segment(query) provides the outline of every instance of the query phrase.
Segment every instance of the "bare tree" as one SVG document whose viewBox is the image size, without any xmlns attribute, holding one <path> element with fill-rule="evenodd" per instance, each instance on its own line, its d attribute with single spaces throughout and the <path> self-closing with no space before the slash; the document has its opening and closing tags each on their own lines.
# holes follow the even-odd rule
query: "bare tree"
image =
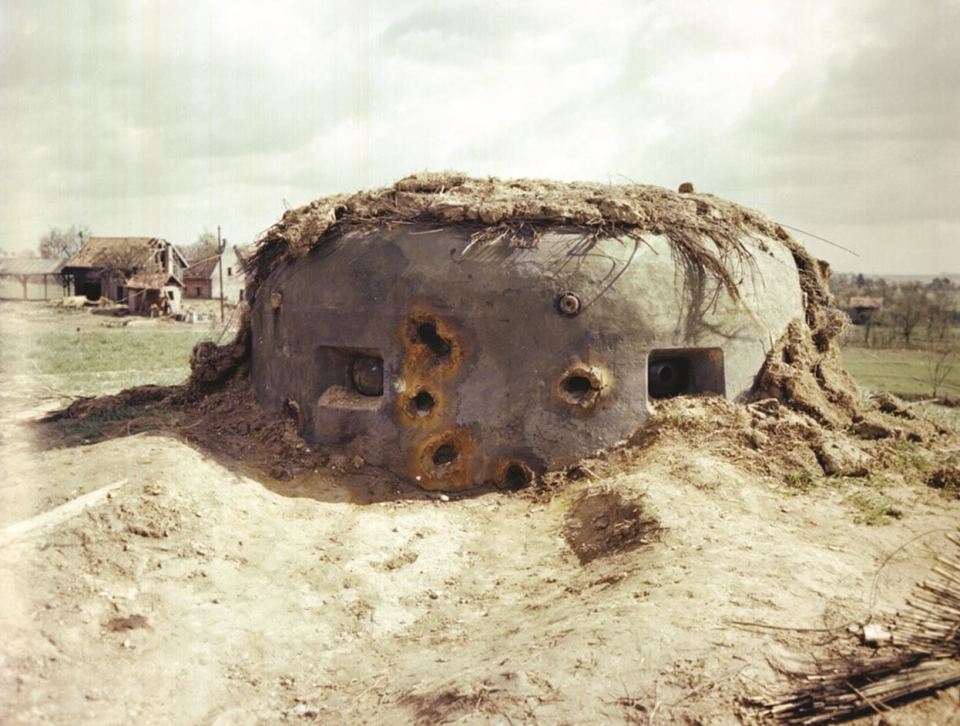
<svg viewBox="0 0 960 726">
<path fill-rule="evenodd" d="M 196 241 L 190 245 L 184 246 L 181 250 L 186 258 L 192 262 L 216 256 L 218 255 L 217 239 L 216 235 L 206 230 L 204 230 L 198 237 Z"/>
<path fill-rule="evenodd" d="M 52 228 L 40 238 L 38 249 L 41 257 L 49 259 L 68 259 L 78 252 L 85 242 L 91 235 L 89 228 L 84 225 L 73 225 L 66 229 Z"/>
<path fill-rule="evenodd" d="M 952 346 L 944 346 L 937 351 L 933 357 L 926 362 L 923 381 L 931 386 L 931 394 L 933 398 L 937 398 L 941 389 L 953 372 L 957 361 L 957 349 Z"/>
<path fill-rule="evenodd" d="M 933 297 L 929 307 L 926 326 L 929 338 L 942 342 L 949 336 L 956 315 L 955 302 L 955 297 L 949 288 L 934 288 Z"/>
<path fill-rule="evenodd" d="M 888 310 L 889 318 L 893 326 L 903 337 L 905 346 L 910 347 L 911 337 L 916 327 L 926 318 L 929 307 L 929 302 L 924 291 L 916 285 L 902 289 Z"/>
</svg>

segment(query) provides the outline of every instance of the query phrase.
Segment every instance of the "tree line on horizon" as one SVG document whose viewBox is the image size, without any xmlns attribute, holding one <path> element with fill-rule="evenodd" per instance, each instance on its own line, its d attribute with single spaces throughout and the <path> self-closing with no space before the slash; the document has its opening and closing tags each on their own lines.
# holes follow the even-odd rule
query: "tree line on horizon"
<svg viewBox="0 0 960 726">
<path fill-rule="evenodd" d="M 960 324 L 960 286 L 947 276 L 938 276 L 925 283 L 917 281 L 889 281 L 881 277 L 866 277 L 862 274 L 840 274 L 830 277 L 830 287 L 839 306 L 851 309 L 855 298 L 872 298 L 871 303 L 880 302 L 876 307 L 865 312 L 861 311 L 864 344 L 887 347 L 899 343 L 908 348 L 919 342 L 937 347 L 953 344 L 957 337 L 957 328 Z M 925 333 L 923 340 L 918 342 L 918 333 L 922 329 Z M 886 335 L 876 336 L 877 328 L 885 331 Z"/>
</svg>

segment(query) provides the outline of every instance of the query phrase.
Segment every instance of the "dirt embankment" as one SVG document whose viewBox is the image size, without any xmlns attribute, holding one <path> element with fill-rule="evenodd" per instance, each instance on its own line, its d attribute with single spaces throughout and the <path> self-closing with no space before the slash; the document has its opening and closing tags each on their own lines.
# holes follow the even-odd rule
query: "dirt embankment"
<svg viewBox="0 0 960 726">
<path fill-rule="evenodd" d="M 894 649 L 859 644 L 864 623 L 887 626 L 940 545 L 939 532 L 956 526 L 959 503 L 921 484 L 945 436 L 911 442 L 908 427 L 883 439 L 855 439 L 870 468 L 870 477 L 822 476 L 813 444 L 823 425 L 770 399 L 744 405 L 706 397 L 671 400 L 633 440 L 514 493 L 439 495 L 401 486 L 387 475 L 362 469 L 302 471 L 286 482 L 231 469 L 170 436 L 122 436 L 76 449 L 39 452 L 35 458 L 44 487 L 68 491 L 79 482 L 129 480 L 80 515 L 0 550 L 0 623 L 7 637 L 0 650 L 0 712 L 9 723 L 203 722 L 220 724 L 417 722 L 526 723 L 593 722 L 752 723 L 765 703 L 789 687 L 778 663 L 797 656 L 887 658 Z M 950 692 L 896 715 L 901 724 L 945 723 L 953 702 Z M 241 401 L 206 396 L 222 432 L 249 422 Z M 859 497 L 880 490 L 890 500 L 877 523 L 870 521 Z M 234 436 L 255 464 L 259 437 L 272 438 L 268 421 L 260 432 Z M 184 439 L 210 412 L 165 429 Z"/>
</svg>

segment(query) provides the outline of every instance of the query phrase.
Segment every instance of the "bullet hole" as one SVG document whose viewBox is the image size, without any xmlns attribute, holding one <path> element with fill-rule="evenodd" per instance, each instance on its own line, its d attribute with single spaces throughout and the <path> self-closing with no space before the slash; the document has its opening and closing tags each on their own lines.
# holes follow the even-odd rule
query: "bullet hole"
<svg viewBox="0 0 960 726">
<path fill-rule="evenodd" d="M 564 380 L 564 390 L 568 393 L 574 396 L 582 396 L 589 392 L 592 388 L 592 384 L 585 376 L 571 375 Z"/>
<path fill-rule="evenodd" d="M 591 367 L 578 367 L 567 371 L 560 382 L 558 392 L 561 399 L 568 404 L 584 408 L 591 408 L 597 401 L 604 386 L 602 380 L 600 372 L 596 369 Z"/>
<path fill-rule="evenodd" d="M 556 303 L 558 311 L 563 315 L 570 317 L 575 316 L 581 311 L 581 302 L 578 296 L 572 292 L 564 292 L 558 296 Z"/>
<path fill-rule="evenodd" d="M 458 455 L 456 447 L 449 443 L 444 443 L 437 447 L 432 456 L 433 463 L 437 466 L 445 466 L 453 463 L 457 459 Z"/>
<path fill-rule="evenodd" d="M 508 465 L 504 471 L 502 479 L 502 483 L 505 488 L 515 491 L 523 488 L 529 485 L 534 479 L 534 472 L 530 467 L 522 462 L 513 462 Z"/>
<path fill-rule="evenodd" d="M 283 301 L 283 297 L 282 292 L 278 291 L 274 291 L 270 296 L 270 302 L 271 306 L 275 311 L 279 311 L 282 307 Z"/>
<path fill-rule="evenodd" d="M 425 488 L 454 490 L 464 488 L 477 483 L 473 466 L 478 446 L 466 429 L 449 429 L 427 437 L 418 445 L 417 458 L 413 464 L 418 483 Z"/>
<path fill-rule="evenodd" d="M 415 341 L 424 344 L 437 358 L 444 358 L 449 356 L 451 352 L 451 346 L 450 342 L 439 334 L 435 323 L 431 322 L 424 322 L 417 325 Z"/>
<path fill-rule="evenodd" d="M 384 387 L 383 360 L 377 357 L 362 355 L 357 355 L 351 363 L 351 379 L 356 390 L 362 395 L 374 397 L 382 396 Z"/>
<path fill-rule="evenodd" d="M 417 416 L 426 416 L 432 411 L 435 405 L 435 399 L 427 390 L 420 390 L 412 400 L 413 407 Z"/>
</svg>

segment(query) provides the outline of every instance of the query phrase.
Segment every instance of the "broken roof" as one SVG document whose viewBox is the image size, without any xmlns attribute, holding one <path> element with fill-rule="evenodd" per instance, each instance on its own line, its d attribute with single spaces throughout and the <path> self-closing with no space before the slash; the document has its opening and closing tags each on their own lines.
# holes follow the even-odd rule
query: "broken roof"
<svg viewBox="0 0 960 726">
<path fill-rule="evenodd" d="M 876 309 L 882 307 L 883 303 L 883 298 L 879 297 L 859 296 L 850 297 L 850 307 L 869 309 Z"/>
<path fill-rule="evenodd" d="M 126 285 L 128 288 L 139 289 L 154 289 L 158 290 L 166 286 L 174 285 L 183 287 L 183 283 L 175 276 L 166 274 L 167 273 L 137 273 L 127 280 Z"/>
<path fill-rule="evenodd" d="M 11 258 L 0 258 L 0 274 L 9 275 L 35 275 L 58 274 L 64 265 L 63 261 L 57 259 L 37 258 L 22 258 L 15 257 Z"/>
<path fill-rule="evenodd" d="M 160 238 L 148 237 L 90 237 L 83 246 L 64 266 L 78 268 L 98 268 L 111 266 L 119 259 L 134 265 L 146 263 L 157 250 L 168 245 L 179 259 L 183 267 L 187 266 L 187 261 L 175 246 Z"/>
</svg>

